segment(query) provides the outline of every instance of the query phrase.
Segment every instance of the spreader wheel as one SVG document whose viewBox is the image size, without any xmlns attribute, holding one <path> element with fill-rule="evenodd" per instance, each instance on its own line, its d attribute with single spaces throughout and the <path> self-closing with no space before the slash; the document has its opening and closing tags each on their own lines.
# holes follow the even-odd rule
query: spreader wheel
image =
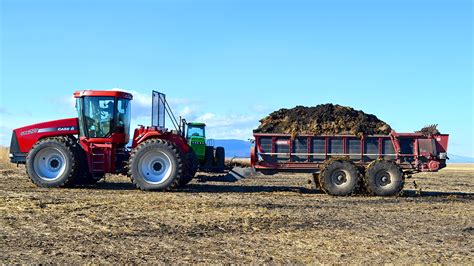
<svg viewBox="0 0 474 266">
<path fill-rule="evenodd" d="M 48 138 L 38 141 L 29 152 L 26 161 L 26 171 L 32 182 L 41 187 L 63 187 L 73 183 L 78 171 L 73 145 L 68 138 L 62 137 L 56 137 L 52 138 Z"/>
<path fill-rule="evenodd" d="M 387 161 L 374 161 L 368 168 L 365 175 L 364 180 L 365 186 L 369 194 L 380 196 L 394 196 L 399 194 L 403 187 L 404 181 L 403 174 L 399 166 L 391 162 Z"/>
<path fill-rule="evenodd" d="M 159 139 L 150 139 L 137 146 L 132 152 L 129 162 L 129 169 L 132 182 L 139 188 L 143 190 L 160 190 L 167 191 L 176 188 L 182 175 L 184 168 L 181 156 L 176 147 L 171 143 L 167 141 Z"/>
<path fill-rule="evenodd" d="M 259 170 L 260 173 L 264 175 L 274 175 L 278 173 L 278 170 L 274 169 L 265 169 L 263 170 Z"/>
<path fill-rule="evenodd" d="M 359 180 L 358 172 L 356 167 L 351 163 L 347 161 L 333 161 L 326 166 L 321 172 L 319 176 L 319 183 L 322 190 L 328 194 L 338 196 L 344 196 L 352 194 L 356 190 Z"/>
</svg>

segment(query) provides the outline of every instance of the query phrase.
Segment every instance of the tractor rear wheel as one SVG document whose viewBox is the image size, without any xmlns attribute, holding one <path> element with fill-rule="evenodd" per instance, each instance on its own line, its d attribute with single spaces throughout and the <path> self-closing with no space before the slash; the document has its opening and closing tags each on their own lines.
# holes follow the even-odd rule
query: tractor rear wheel
<svg viewBox="0 0 474 266">
<path fill-rule="evenodd" d="M 350 162 L 346 161 L 341 161 L 337 160 L 330 163 L 323 169 L 319 175 L 319 185 L 323 191 L 330 195 L 339 196 L 344 196 L 352 194 L 356 190 L 359 180 L 358 172 L 356 167 Z"/>
<path fill-rule="evenodd" d="M 53 137 L 38 141 L 29 152 L 26 159 L 26 171 L 32 182 L 41 187 L 63 187 L 72 184 L 78 173 L 78 165 L 75 157 L 74 146 L 71 140 L 66 137 Z"/>
<path fill-rule="evenodd" d="M 215 153 L 216 167 L 216 172 L 223 172 L 225 168 L 225 151 L 223 147 L 218 147 L 215 149 Z"/>
<path fill-rule="evenodd" d="M 179 186 L 184 186 L 190 182 L 194 177 L 197 171 L 198 167 L 198 162 L 197 157 L 193 150 L 189 150 L 191 151 L 186 154 L 185 153 L 184 160 L 185 170 L 182 177 L 179 181 Z"/>
<path fill-rule="evenodd" d="M 364 179 L 365 187 L 369 194 L 380 196 L 394 196 L 399 194 L 403 187 L 404 181 L 403 174 L 399 166 L 391 162 L 387 161 L 375 161 L 367 168 L 366 173 Z"/>
<path fill-rule="evenodd" d="M 132 150 L 129 162 L 129 172 L 133 183 L 142 190 L 158 190 L 167 191 L 176 188 L 178 185 L 184 169 L 182 158 L 177 148 L 170 142 L 160 139 L 151 139 L 142 143 Z"/>
</svg>

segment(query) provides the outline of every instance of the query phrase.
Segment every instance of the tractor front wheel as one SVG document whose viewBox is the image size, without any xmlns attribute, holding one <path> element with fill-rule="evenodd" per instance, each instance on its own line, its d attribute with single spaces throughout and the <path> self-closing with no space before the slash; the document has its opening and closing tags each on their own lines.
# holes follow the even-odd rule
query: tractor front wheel
<svg viewBox="0 0 474 266">
<path fill-rule="evenodd" d="M 55 137 L 53 138 L 48 138 L 38 141 L 29 152 L 26 159 L 26 171 L 32 182 L 41 187 L 63 187 L 72 184 L 77 175 L 78 169 L 74 151 L 73 143 L 66 137 Z"/>
<path fill-rule="evenodd" d="M 171 143 L 165 140 L 159 139 L 150 139 L 140 144 L 132 151 L 129 162 L 129 172 L 133 183 L 142 190 L 158 190 L 167 191 L 176 188 L 178 185 L 184 169 L 183 162 L 180 154 L 176 147 Z"/>
</svg>

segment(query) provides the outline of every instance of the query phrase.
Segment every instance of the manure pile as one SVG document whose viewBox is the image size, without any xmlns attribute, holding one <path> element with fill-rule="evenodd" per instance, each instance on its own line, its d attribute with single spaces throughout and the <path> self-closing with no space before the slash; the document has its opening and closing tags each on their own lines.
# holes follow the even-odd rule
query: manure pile
<svg viewBox="0 0 474 266">
<path fill-rule="evenodd" d="M 433 124 L 424 127 L 420 130 L 419 131 L 415 131 L 415 133 L 420 133 L 426 136 L 429 135 L 435 135 L 440 134 L 440 132 L 437 128 L 437 124 Z"/>
<path fill-rule="evenodd" d="M 358 135 L 389 134 L 391 130 L 390 126 L 373 115 L 362 112 L 349 107 L 331 104 L 323 104 L 313 107 L 297 106 L 291 109 L 281 109 L 270 114 L 261 120 L 258 128 L 253 131 L 256 133 L 279 133 L 292 134 L 293 136 L 305 134 L 316 135 L 322 135 L 345 134 Z"/>
</svg>

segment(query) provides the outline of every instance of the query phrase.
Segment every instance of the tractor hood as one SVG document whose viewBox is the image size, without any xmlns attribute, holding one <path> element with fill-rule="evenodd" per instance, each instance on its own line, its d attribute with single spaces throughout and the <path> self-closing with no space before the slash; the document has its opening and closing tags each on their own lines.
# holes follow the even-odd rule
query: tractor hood
<svg viewBox="0 0 474 266">
<path fill-rule="evenodd" d="M 34 124 L 18 128 L 13 130 L 12 139 L 10 150 L 10 153 L 15 152 L 27 153 L 38 140 L 47 137 L 70 135 L 78 134 L 79 130 L 78 125 L 78 118 L 69 118 L 65 119 L 56 120 Z"/>
</svg>

